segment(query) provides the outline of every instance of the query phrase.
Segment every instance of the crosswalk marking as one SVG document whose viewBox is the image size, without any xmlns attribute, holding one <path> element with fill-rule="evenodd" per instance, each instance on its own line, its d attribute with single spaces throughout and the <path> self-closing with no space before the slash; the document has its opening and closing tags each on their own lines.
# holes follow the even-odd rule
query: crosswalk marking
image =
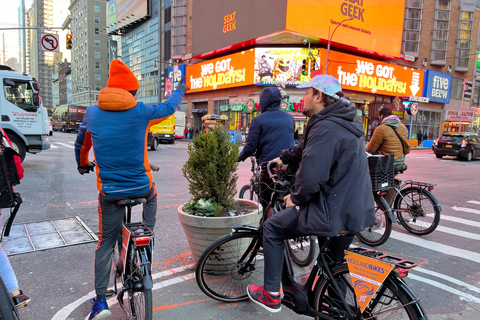
<svg viewBox="0 0 480 320">
<path fill-rule="evenodd" d="M 419 246 L 430 250 L 439 252 L 444 254 L 461 258 L 475 262 L 480 264 L 480 253 L 478 253 L 458 248 L 450 246 L 427 240 L 414 236 L 395 231 L 392 231 L 391 238 L 411 244 Z"/>
<path fill-rule="evenodd" d="M 73 145 L 65 144 L 67 143 L 56 142 L 56 144 L 59 144 L 65 146 L 69 148 L 72 148 L 73 150 L 74 146 Z"/>
<path fill-rule="evenodd" d="M 475 227 L 480 227 L 480 222 L 470 220 L 466 219 L 449 216 L 445 215 L 441 215 L 441 221 L 444 220 L 450 221 Z M 433 217 L 433 214 L 427 214 L 427 216 Z"/>
<path fill-rule="evenodd" d="M 476 204 L 480 205 L 480 201 L 469 200 L 471 201 L 466 201 L 467 203 Z"/>
<path fill-rule="evenodd" d="M 467 212 L 471 213 L 480 214 L 480 210 L 472 209 L 471 208 L 459 207 L 453 206 L 452 209 L 456 211 L 460 211 Z"/>
<path fill-rule="evenodd" d="M 475 240 L 480 240 L 480 234 L 468 232 L 452 228 L 441 226 L 439 226 L 434 230 L 437 231 L 448 233 L 453 235 L 456 236 L 464 237 L 465 238 Z"/>
<path fill-rule="evenodd" d="M 456 279 L 452 277 L 433 271 L 423 268 L 414 268 L 415 272 L 419 272 L 430 275 L 430 276 L 434 276 L 453 283 L 480 294 L 480 288 L 477 287 L 464 282 Z"/>
</svg>

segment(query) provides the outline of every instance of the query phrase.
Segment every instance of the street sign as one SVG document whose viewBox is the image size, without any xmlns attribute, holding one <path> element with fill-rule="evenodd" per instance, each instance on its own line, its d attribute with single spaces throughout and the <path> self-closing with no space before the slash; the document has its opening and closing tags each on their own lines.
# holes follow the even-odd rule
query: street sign
<svg viewBox="0 0 480 320">
<path fill-rule="evenodd" d="M 41 41 L 40 46 L 43 51 L 55 52 L 59 52 L 59 38 L 58 34 L 41 34 Z"/>
</svg>

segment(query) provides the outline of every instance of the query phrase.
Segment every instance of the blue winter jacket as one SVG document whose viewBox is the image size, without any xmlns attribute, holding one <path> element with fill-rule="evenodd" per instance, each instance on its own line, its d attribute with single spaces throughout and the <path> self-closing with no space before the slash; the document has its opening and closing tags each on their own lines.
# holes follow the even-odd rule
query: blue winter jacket
<svg viewBox="0 0 480 320">
<path fill-rule="evenodd" d="M 252 119 L 245 146 L 238 158 L 241 161 L 255 154 L 259 163 L 267 162 L 281 155 L 282 150 L 288 149 L 294 146 L 294 120 L 293 116 L 281 110 L 280 105 L 282 99 L 279 89 L 272 87 L 266 87 L 260 95 L 261 114 Z"/>
<path fill-rule="evenodd" d="M 126 90 L 108 87 L 101 90 L 97 104 L 88 107 L 81 126 L 79 130 L 75 144 L 75 155 L 78 167 L 88 165 L 90 148 L 93 148 L 96 165 L 97 181 L 97 189 L 106 196 L 115 197 L 131 196 L 147 192 L 152 186 L 152 176 L 147 154 L 146 138 L 151 125 L 159 122 L 175 112 L 183 97 L 183 91 L 175 90 L 169 99 L 162 103 L 147 105 L 138 101 Z"/>
</svg>

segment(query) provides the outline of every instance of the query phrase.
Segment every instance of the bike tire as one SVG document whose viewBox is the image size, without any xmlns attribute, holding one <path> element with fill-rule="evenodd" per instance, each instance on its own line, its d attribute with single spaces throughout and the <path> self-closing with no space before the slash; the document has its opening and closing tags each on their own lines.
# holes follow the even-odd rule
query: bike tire
<svg viewBox="0 0 480 320">
<path fill-rule="evenodd" d="M 287 240 L 287 248 L 290 257 L 294 263 L 301 267 L 305 267 L 311 264 L 315 257 L 315 238 L 311 236 L 301 236 L 296 238 Z"/>
<path fill-rule="evenodd" d="M 247 199 L 252 200 L 258 202 L 259 198 L 258 199 L 258 194 L 255 192 L 251 186 L 252 185 L 244 185 L 240 190 L 239 194 L 239 198 L 242 199 Z"/>
<path fill-rule="evenodd" d="M 18 313 L 7 289 L 0 275 L 0 319 L 5 320 L 19 320 Z"/>
<path fill-rule="evenodd" d="M 438 202 L 434 196 L 428 191 L 422 188 L 413 186 L 413 187 L 404 188 L 400 191 L 403 198 L 398 194 L 394 203 L 394 209 L 401 225 L 408 231 L 413 234 L 420 235 L 426 235 L 432 233 L 437 227 L 439 225 L 441 213 Z M 411 205 L 406 202 L 407 200 Z"/>
<path fill-rule="evenodd" d="M 127 267 L 128 273 L 125 277 L 127 284 L 127 293 L 128 305 L 132 314 L 136 320 L 152 320 L 153 312 L 152 289 L 145 288 L 144 283 L 144 277 L 146 277 L 149 272 L 145 272 L 145 266 L 150 269 L 150 263 L 143 258 L 139 251 L 140 249 L 135 250 L 133 244 L 130 248 L 130 254 L 128 260 L 129 267 Z"/>
<path fill-rule="evenodd" d="M 239 232 L 229 234 L 222 237 L 213 242 L 202 254 L 197 262 L 196 271 L 196 280 L 199 287 L 206 295 L 214 299 L 225 302 L 236 302 L 249 299 L 246 288 L 250 284 L 263 285 L 264 275 L 264 264 L 263 253 L 259 250 L 255 250 L 255 246 L 259 238 L 259 233 L 255 232 Z M 258 251 L 253 258 L 252 262 L 247 267 L 245 264 L 252 255 L 254 251 Z M 242 270 L 245 266 L 248 270 Z"/>
<path fill-rule="evenodd" d="M 347 313 L 343 304 L 339 298 L 339 295 L 345 296 L 345 299 L 356 319 L 371 318 L 380 320 L 383 319 L 426 319 L 425 313 L 417 300 L 413 294 L 408 288 L 405 283 L 392 274 L 389 275 L 383 284 L 375 294 L 367 307 L 362 314 L 358 305 L 355 295 L 347 264 L 344 263 L 332 269 L 332 275 L 342 292 L 337 293 L 330 279 L 323 278 L 316 285 L 313 304 L 314 309 L 335 319 L 345 319 Z M 316 320 L 321 319 L 317 315 Z"/>
<path fill-rule="evenodd" d="M 381 196 L 376 194 L 374 195 L 375 207 L 375 225 L 368 227 L 356 234 L 357 238 L 364 243 L 370 246 L 378 246 L 383 244 L 387 241 L 390 236 L 392 229 L 392 222 L 389 216 L 388 210 L 391 210 L 384 198 Z"/>
</svg>

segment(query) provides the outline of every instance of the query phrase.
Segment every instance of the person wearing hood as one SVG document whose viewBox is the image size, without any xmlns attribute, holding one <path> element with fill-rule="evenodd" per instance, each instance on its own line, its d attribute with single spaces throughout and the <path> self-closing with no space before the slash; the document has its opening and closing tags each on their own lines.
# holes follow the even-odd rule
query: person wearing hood
<svg viewBox="0 0 480 320">
<path fill-rule="evenodd" d="M 343 96 L 341 85 L 337 79 L 329 75 L 316 75 L 309 82 L 296 87 L 305 89 L 305 94 L 302 100 L 304 114 L 310 118 L 307 125 L 304 141 L 283 152 L 280 157 L 274 160 L 280 168 L 284 164 L 299 164 L 294 185 L 290 194 L 284 198 L 287 208 L 267 219 L 263 225 L 264 279 L 264 286 L 249 285 L 247 291 L 250 298 L 255 302 L 271 312 L 278 312 L 281 308 L 280 286 L 284 255 L 284 240 L 301 236 L 316 235 L 320 244 L 324 237 L 332 237 L 329 250 L 333 259 L 343 260 L 344 252 L 352 243 L 354 235 L 365 228 L 374 224 L 374 201 L 367 159 L 362 138 L 363 134 L 363 127 L 356 119 L 356 110 Z M 346 233 L 342 236 L 335 237 L 338 233 Z"/>
<path fill-rule="evenodd" d="M 238 157 L 238 161 L 243 161 L 254 154 L 259 164 L 266 163 L 279 156 L 283 150 L 291 148 L 294 144 L 294 121 L 293 116 L 281 110 L 280 104 L 282 99 L 279 89 L 274 87 L 267 87 L 260 93 L 260 102 L 261 114 L 252 119 L 249 129 L 244 148 Z M 271 187 L 273 183 L 266 169 L 262 168 L 260 179 L 260 203 L 264 209 L 267 207 L 272 194 Z"/>
<path fill-rule="evenodd" d="M 114 246 L 121 231 L 124 207 L 115 205 L 119 199 L 132 198 L 146 198 L 147 202 L 143 207 L 143 221 L 153 232 L 156 220 L 157 194 L 152 178 L 151 169 L 147 155 L 147 137 L 150 126 L 160 122 L 175 112 L 188 88 L 181 82 L 167 101 L 148 106 L 136 100 L 139 84 L 133 72 L 120 60 L 111 60 L 107 87 L 100 91 L 97 104 L 88 107 L 76 138 L 75 147 L 75 157 L 80 175 L 88 172 L 89 152 L 93 146 L 97 175 L 99 227 L 98 245 L 95 251 L 95 284 L 96 298 L 91 300 L 93 305 L 89 319 L 103 319 L 111 315 L 106 300 L 106 294 L 110 273 Z"/>
<path fill-rule="evenodd" d="M 366 145 L 365 150 L 370 153 L 375 153 L 377 152 L 383 155 L 387 155 L 394 154 L 394 166 L 403 166 L 405 162 L 405 155 L 410 153 L 410 147 L 408 143 L 408 129 L 401 122 L 398 116 L 392 115 L 392 111 L 387 108 L 382 108 L 379 112 L 379 119 L 381 123 L 375 130 L 367 146 Z"/>
</svg>

